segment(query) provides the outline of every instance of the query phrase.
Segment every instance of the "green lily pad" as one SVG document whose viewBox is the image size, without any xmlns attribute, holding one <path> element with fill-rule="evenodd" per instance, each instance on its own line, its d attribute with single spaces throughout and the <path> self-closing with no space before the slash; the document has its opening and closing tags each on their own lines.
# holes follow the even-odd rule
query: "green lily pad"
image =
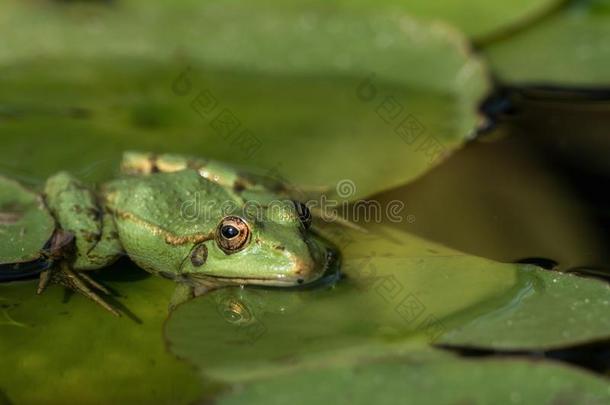
<svg viewBox="0 0 610 405">
<path fill-rule="evenodd" d="M 445 280 L 440 286 L 421 288 L 429 294 L 430 304 L 423 302 L 443 323 L 446 332 L 439 336 L 435 343 L 448 343 L 465 346 L 501 349 L 545 350 L 607 339 L 610 335 L 610 318 L 607 314 L 610 303 L 610 286 L 602 281 L 554 271 L 548 271 L 532 265 L 503 264 L 454 251 L 437 244 L 430 246 L 429 242 L 399 231 L 382 228 L 377 235 L 384 235 L 375 242 L 362 235 L 334 231 L 335 239 L 349 242 L 344 250 L 346 258 L 366 256 L 368 265 L 381 269 L 390 267 L 383 261 L 394 261 L 396 256 L 404 258 L 420 258 L 415 268 L 397 266 L 388 270 L 400 280 L 411 271 L 417 273 L 420 280 L 410 280 L 409 286 L 426 285 L 437 276 Z M 489 278 L 474 275 L 477 267 L 493 273 Z M 478 290 L 479 301 L 460 299 Z M 485 294 L 494 296 L 488 300 L 484 299 Z M 360 274 L 367 272 L 359 265 Z M 430 273 L 426 272 L 427 264 L 431 266 Z M 349 277 L 351 267 L 347 266 L 346 271 Z M 448 275 L 433 269 L 443 269 Z M 462 264 L 470 270 L 464 272 Z"/>
<path fill-rule="evenodd" d="M 173 313 L 165 328 L 171 351 L 199 367 L 203 375 L 225 381 L 249 380 L 301 369 L 322 367 L 329 357 L 356 360 L 383 353 L 387 355 L 426 348 L 431 343 L 454 343 L 480 347 L 534 349 L 567 345 L 610 336 L 610 323 L 600 320 L 607 313 L 610 290 L 604 283 L 546 271 L 527 265 L 503 264 L 463 254 L 386 227 L 380 227 L 370 234 L 359 234 L 354 231 L 340 231 L 341 237 L 351 240 L 343 245 L 345 279 L 325 288 L 290 291 L 279 289 L 227 288 L 184 304 Z M 564 320 L 569 308 L 570 321 Z"/>
<path fill-rule="evenodd" d="M 510 349 L 544 350 L 608 339 L 610 328 L 610 286 L 606 283 L 593 279 L 587 279 L 573 275 L 547 271 L 540 271 L 533 268 L 524 268 L 519 275 L 526 280 L 527 287 L 523 288 L 497 309 L 486 313 L 443 336 L 439 343 L 463 346 L 498 349 Z"/>
<path fill-rule="evenodd" d="M 386 345 L 392 344 L 392 350 L 409 350 L 413 347 L 421 348 L 438 339 L 451 326 L 445 323 L 449 316 L 501 295 L 515 288 L 517 266 L 496 263 L 468 256 L 436 244 L 382 226 L 369 234 L 335 227 L 325 228 L 325 233 L 340 245 L 343 256 L 343 271 L 347 278 L 323 288 L 295 290 L 247 288 L 228 288 L 216 291 L 180 306 L 171 316 L 166 325 L 166 335 L 172 352 L 198 366 L 205 376 L 227 381 L 247 380 L 298 368 L 320 366 L 330 356 L 351 359 L 388 351 Z"/>
<path fill-rule="evenodd" d="M 354 366 L 332 366 L 322 369 L 301 371 L 245 385 L 220 397 L 218 404 L 305 404 L 326 402 L 345 404 L 395 403 L 399 397 L 403 404 L 522 403 L 587 403 L 598 404 L 610 402 L 610 391 L 606 380 L 574 368 L 546 362 L 534 362 L 517 359 L 472 361 L 437 354 L 424 357 L 396 357 Z"/>
<path fill-rule="evenodd" d="M 37 259 L 44 246 L 50 238 L 55 228 L 55 223 L 40 196 L 34 192 L 27 190 L 15 181 L 0 176 L 0 264 L 25 262 Z"/>
<path fill-rule="evenodd" d="M 492 43 L 483 50 L 493 70 L 503 82 L 520 85 L 544 85 L 588 87 L 610 87 L 610 49 L 607 45 L 610 41 L 610 4 L 604 0 L 573 0 L 559 12 L 519 33 L 502 40 Z"/>
<path fill-rule="evenodd" d="M 162 152 L 185 152 L 254 167 L 295 184 L 333 190 L 343 179 L 354 185 L 347 198 L 356 198 L 401 184 L 417 177 L 461 145 L 477 126 L 477 105 L 490 87 L 483 64 L 467 50 L 467 40 L 451 29 L 421 23 L 399 12 L 378 11 L 367 15 L 340 6 L 328 10 L 313 3 L 306 6 L 267 6 L 245 2 L 182 7 L 153 5 L 143 8 L 131 3 L 123 9 L 94 6 L 43 8 L 9 2 L 1 11 L 9 17 L 0 34 L 7 45 L 0 55 L 2 93 L 0 103 L 9 119 L 2 124 L 12 136 L 2 142 L 8 163 L 24 145 L 41 145 L 28 156 L 40 164 L 25 164 L 36 178 L 61 169 L 79 171 L 108 159 L 116 161 L 123 149 L 144 149 Z M 367 156 L 366 165 L 354 156 Z"/>
<path fill-rule="evenodd" d="M 412 0 L 407 2 L 398 0 L 385 0 L 381 2 L 376 2 L 369 0 L 344 0 L 339 3 L 346 3 L 354 7 L 371 8 L 387 7 L 402 10 L 414 16 L 430 20 L 440 20 L 451 24 L 476 41 L 488 37 L 493 36 L 518 26 L 526 24 L 556 7 L 560 0 L 519 0 L 507 2 L 491 2 L 479 0 L 453 1 L 449 0 L 441 1 Z"/>
<path fill-rule="evenodd" d="M 192 403 L 201 393 L 201 385 L 193 370 L 166 352 L 161 335 L 162 325 L 167 314 L 167 306 L 174 287 L 173 282 L 154 277 L 147 277 L 142 271 L 120 264 L 106 271 L 100 279 L 120 294 L 119 305 L 124 305 L 131 316 L 114 317 L 80 295 L 66 295 L 60 286 L 50 286 L 42 296 L 36 295 L 36 282 L 23 282 L 0 285 L 0 355 L 4 366 L 0 371 L 0 378 L 5 397 L 12 403 L 61 402 L 76 398 L 85 403 L 126 403 L 133 402 L 162 403 Z"/>
</svg>

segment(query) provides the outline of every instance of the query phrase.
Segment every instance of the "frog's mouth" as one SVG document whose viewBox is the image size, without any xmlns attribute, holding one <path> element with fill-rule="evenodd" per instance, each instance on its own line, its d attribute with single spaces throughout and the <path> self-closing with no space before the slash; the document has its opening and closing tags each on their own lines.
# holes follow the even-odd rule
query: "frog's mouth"
<svg viewBox="0 0 610 405">
<path fill-rule="evenodd" d="M 329 246 L 323 245 L 323 250 L 316 261 L 314 268 L 308 269 L 298 268 L 290 275 L 279 274 L 273 277 L 241 277 L 221 276 L 211 275 L 207 277 L 215 280 L 222 284 L 228 284 L 239 285 L 252 284 L 264 286 L 292 287 L 310 284 L 316 281 L 329 272 L 338 272 L 337 266 L 339 261 L 338 259 L 339 255 L 335 249 Z"/>
</svg>

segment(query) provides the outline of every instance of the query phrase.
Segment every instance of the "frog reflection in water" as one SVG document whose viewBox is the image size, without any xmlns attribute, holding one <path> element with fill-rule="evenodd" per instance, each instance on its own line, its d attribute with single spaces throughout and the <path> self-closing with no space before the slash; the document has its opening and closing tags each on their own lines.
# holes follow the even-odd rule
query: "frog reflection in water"
<svg viewBox="0 0 610 405">
<path fill-rule="evenodd" d="M 246 176 L 218 162 L 173 155 L 157 155 L 142 153 L 125 153 L 121 167 L 126 177 L 105 183 L 96 191 L 88 189 L 70 174 L 63 172 L 51 177 L 45 184 L 45 200 L 59 227 L 50 243 L 57 265 L 41 273 L 38 291 L 42 292 L 50 282 L 60 283 L 85 295 L 116 315 L 120 314 L 102 298 L 106 289 L 87 275 L 87 271 L 98 269 L 109 265 L 125 254 L 140 267 L 151 273 L 174 279 L 178 284 L 171 307 L 215 288 L 230 285 L 294 286 L 316 280 L 325 272 L 334 256 L 332 248 L 310 230 L 311 213 L 303 203 L 295 202 L 284 197 L 286 190 L 281 184 L 260 177 Z M 248 205 L 256 208 L 253 216 L 246 215 Z"/>
</svg>

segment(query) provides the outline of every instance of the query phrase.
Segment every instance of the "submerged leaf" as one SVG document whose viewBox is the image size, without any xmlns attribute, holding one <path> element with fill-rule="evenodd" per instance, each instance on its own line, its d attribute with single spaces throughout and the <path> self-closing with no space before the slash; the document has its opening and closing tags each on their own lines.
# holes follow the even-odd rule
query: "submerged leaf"
<svg viewBox="0 0 610 405">
<path fill-rule="evenodd" d="M 610 86 L 610 18 L 610 8 L 607 0 L 573 0 L 563 9 L 523 31 L 485 47 L 484 53 L 488 58 L 492 68 L 503 82 L 520 85 L 546 85 L 593 88 Z"/>
<path fill-rule="evenodd" d="M 147 277 L 142 271 L 119 264 L 104 273 L 105 284 L 122 295 L 117 304 L 129 315 L 116 319 L 82 296 L 68 294 L 59 286 L 50 286 L 42 296 L 35 295 L 36 281 L 0 285 L 0 356 L 3 366 L 0 370 L 0 379 L 4 393 L 11 403 L 31 403 L 64 402 L 75 397 L 84 403 L 122 403 L 137 402 L 183 404 L 192 403 L 201 393 L 200 383 L 194 372 L 187 366 L 166 353 L 161 336 L 162 325 L 167 313 L 167 306 L 174 287 L 173 282 L 154 277 Z"/>
<path fill-rule="evenodd" d="M 610 338 L 610 288 L 608 284 L 594 279 L 588 279 L 569 274 L 541 270 L 531 267 L 522 269 L 520 275 L 525 285 L 517 292 L 498 299 L 505 302 L 496 309 L 485 313 L 479 317 L 453 330 L 442 337 L 439 343 L 461 346 L 507 350 L 547 350 L 555 348 L 587 343 L 598 340 L 604 340 Z"/>
<path fill-rule="evenodd" d="M 527 361 L 518 359 L 492 360 L 466 360 L 438 354 L 429 356 L 394 357 L 354 366 L 330 366 L 323 369 L 307 370 L 252 383 L 229 392 L 220 398 L 219 404 L 307 404 L 316 403 L 353 404 L 389 403 L 419 404 L 524 403 L 581 403 L 600 404 L 610 402 L 610 394 L 607 381 L 580 370 L 552 363 Z"/>
</svg>

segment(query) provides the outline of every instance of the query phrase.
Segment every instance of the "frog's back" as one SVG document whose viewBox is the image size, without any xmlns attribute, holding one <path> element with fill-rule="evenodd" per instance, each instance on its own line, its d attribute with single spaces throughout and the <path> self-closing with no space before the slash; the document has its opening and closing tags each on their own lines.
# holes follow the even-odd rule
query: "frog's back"
<svg viewBox="0 0 610 405">
<path fill-rule="evenodd" d="M 160 268 L 170 272 L 178 272 L 183 259 L 187 256 L 194 245 L 213 238 L 215 229 L 228 205 L 235 206 L 240 203 L 232 192 L 202 177 L 194 169 L 168 173 L 157 173 L 145 176 L 135 176 L 113 181 L 104 186 L 103 191 L 108 209 L 114 214 L 121 241 L 126 251 L 134 261 L 147 270 L 155 271 Z M 168 250 L 168 245 L 172 245 L 174 249 Z"/>
<path fill-rule="evenodd" d="M 229 205 L 240 204 L 233 194 L 222 187 L 202 177 L 195 170 L 185 170 L 180 172 L 166 173 L 158 173 L 146 176 L 135 176 L 113 181 L 105 185 L 104 190 L 110 207 L 119 214 L 131 215 L 167 230 L 178 235 L 207 232 L 211 231 L 216 225 L 224 209 Z"/>
</svg>

